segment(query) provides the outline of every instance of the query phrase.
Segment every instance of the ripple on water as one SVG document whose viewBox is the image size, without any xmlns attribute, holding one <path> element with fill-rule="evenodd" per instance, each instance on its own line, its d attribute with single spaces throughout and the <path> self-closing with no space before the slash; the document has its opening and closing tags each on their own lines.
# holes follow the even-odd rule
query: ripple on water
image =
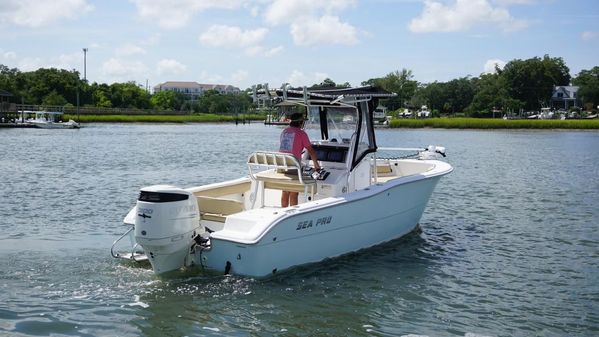
<svg viewBox="0 0 599 337">
<path fill-rule="evenodd" d="M 134 202 L 140 186 L 164 183 L 186 186 L 246 175 L 244 161 L 253 149 L 276 149 L 280 129 L 255 125 L 240 127 L 225 125 L 94 125 L 73 133 L 36 130 L 1 130 L 0 177 L 2 184 L 0 215 L 0 335 L 32 335 L 223 336 L 322 335 L 427 336 L 590 336 L 599 334 L 599 285 L 599 230 L 597 163 L 599 159 L 599 133 L 590 132 L 512 132 L 415 130 L 378 130 L 377 141 L 380 146 L 418 146 L 443 143 L 448 149 L 448 160 L 457 169 L 440 181 L 421 220 L 421 230 L 383 246 L 290 271 L 265 280 L 209 274 L 194 269 L 162 277 L 154 276 L 147 264 L 139 266 L 110 259 L 110 243 L 127 229 L 120 223 Z M 30 150 L 6 152 L 17 147 Z"/>
</svg>

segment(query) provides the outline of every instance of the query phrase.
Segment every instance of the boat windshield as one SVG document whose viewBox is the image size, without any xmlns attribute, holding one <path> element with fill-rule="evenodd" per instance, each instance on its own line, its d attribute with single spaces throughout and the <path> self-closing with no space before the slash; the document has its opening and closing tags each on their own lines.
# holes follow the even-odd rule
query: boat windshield
<svg viewBox="0 0 599 337">
<path fill-rule="evenodd" d="M 309 109 L 309 119 L 310 123 L 307 123 L 306 128 L 315 128 L 320 129 L 322 125 L 320 118 L 324 116 L 320 112 L 322 108 L 325 112 L 326 120 L 326 125 L 328 133 L 328 138 L 323 133 L 323 140 L 328 140 L 346 143 L 350 142 L 351 138 L 356 131 L 358 116 L 357 108 L 351 107 L 327 107 L 311 106 Z"/>
</svg>

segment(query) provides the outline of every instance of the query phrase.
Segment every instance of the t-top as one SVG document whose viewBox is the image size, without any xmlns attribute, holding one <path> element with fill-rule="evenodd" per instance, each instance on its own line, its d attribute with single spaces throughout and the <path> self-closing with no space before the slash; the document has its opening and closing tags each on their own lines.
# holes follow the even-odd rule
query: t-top
<svg viewBox="0 0 599 337">
<path fill-rule="evenodd" d="M 310 141 L 308 136 L 305 131 L 299 128 L 295 127 L 289 127 L 284 129 L 280 137 L 280 152 L 289 153 L 293 154 L 300 162 L 301 156 L 302 150 L 310 145 Z"/>
</svg>

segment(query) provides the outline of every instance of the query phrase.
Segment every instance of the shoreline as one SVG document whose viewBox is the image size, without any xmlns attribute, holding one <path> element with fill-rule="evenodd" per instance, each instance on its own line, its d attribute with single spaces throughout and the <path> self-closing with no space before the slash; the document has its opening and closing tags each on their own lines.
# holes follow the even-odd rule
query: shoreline
<svg viewBox="0 0 599 337">
<path fill-rule="evenodd" d="M 555 129 L 578 130 L 599 130 L 599 119 L 580 119 L 558 120 L 543 120 L 515 119 L 509 120 L 485 118 L 466 118 L 461 117 L 457 118 L 440 118 L 418 119 L 392 119 L 388 128 L 429 128 L 452 129 L 527 129 L 548 130 Z"/>
<path fill-rule="evenodd" d="M 511 120 L 483 118 L 460 118 L 399 119 L 392 119 L 387 128 L 391 129 L 402 128 L 406 129 L 415 128 L 460 129 L 530 129 L 549 130 L 553 129 L 576 130 L 599 130 L 599 119 L 540 120 L 529 120 L 525 119 Z M 200 115 L 185 115 L 181 116 L 163 115 L 80 115 L 78 119 L 76 115 L 65 115 L 64 120 L 72 119 L 81 123 L 172 123 L 176 124 L 195 123 L 231 123 L 254 124 L 258 123 L 263 124 L 265 119 L 260 115 L 230 116 L 225 115 L 204 114 Z"/>
</svg>

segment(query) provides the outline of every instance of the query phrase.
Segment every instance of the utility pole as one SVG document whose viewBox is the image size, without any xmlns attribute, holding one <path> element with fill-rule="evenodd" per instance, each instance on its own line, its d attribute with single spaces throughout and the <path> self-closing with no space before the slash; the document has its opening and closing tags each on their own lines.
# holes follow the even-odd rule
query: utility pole
<svg viewBox="0 0 599 337">
<path fill-rule="evenodd" d="M 84 81 L 86 81 L 86 54 L 88 50 L 88 48 L 83 48 L 84 56 Z"/>
</svg>

